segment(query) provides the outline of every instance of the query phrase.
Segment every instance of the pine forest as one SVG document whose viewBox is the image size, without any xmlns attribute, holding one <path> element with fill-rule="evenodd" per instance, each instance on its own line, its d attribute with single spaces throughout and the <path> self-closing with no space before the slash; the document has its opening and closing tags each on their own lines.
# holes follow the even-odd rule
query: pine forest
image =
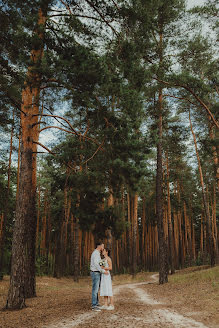
<svg viewBox="0 0 219 328">
<path fill-rule="evenodd" d="M 129 274 L 134 277 L 139 272 L 159 272 L 159 285 L 168 284 L 168 277 L 178 270 L 193 266 L 207 265 L 213 267 L 219 264 L 219 214 L 217 204 L 217 196 L 219 188 L 218 145 L 219 126 L 218 115 L 219 111 L 218 56 L 218 24 L 219 8 L 216 0 L 196 1 L 196 5 L 190 6 L 187 0 L 73 0 L 1 0 L 0 25 L 0 138 L 0 286 L 5 276 L 11 276 L 5 307 L 9 309 L 23 309 L 27 299 L 36 296 L 36 277 L 43 276 L 58 278 L 70 276 L 75 282 L 90 274 L 90 258 L 97 240 L 102 240 L 111 252 L 114 274 Z"/>
</svg>

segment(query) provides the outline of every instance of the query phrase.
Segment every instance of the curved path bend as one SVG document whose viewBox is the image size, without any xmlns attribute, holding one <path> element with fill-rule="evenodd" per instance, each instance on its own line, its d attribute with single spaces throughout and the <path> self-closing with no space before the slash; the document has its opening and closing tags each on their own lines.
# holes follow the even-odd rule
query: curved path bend
<svg viewBox="0 0 219 328">
<path fill-rule="evenodd" d="M 205 325 L 191 318 L 183 315 L 172 309 L 168 309 L 166 305 L 158 300 L 151 297 L 147 292 L 145 285 L 153 283 L 158 278 L 157 274 L 151 276 L 150 281 L 139 283 L 126 284 L 114 287 L 115 302 L 116 306 L 114 311 L 109 311 L 93 312 L 89 310 L 86 312 L 68 319 L 63 320 L 43 327 L 44 328 L 75 328 L 73 327 L 82 328 L 151 328 L 155 327 L 166 328 L 210 328 Z"/>
</svg>

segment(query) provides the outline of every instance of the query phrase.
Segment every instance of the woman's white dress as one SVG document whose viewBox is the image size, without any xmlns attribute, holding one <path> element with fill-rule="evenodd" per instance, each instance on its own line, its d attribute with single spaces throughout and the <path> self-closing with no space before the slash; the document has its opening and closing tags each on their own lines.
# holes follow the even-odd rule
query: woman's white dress
<svg viewBox="0 0 219 328">
<path fill-rule="evenodd" d="M 106 275 L 107 274 L 101 274 L 100 293 L 100 296 L 113 296 L 112 287 L 112 282 L 111 278 L 110 271 L 107 271 L 110 273 Z M 107 260 L 106 263 L 105 267 L 109 267 Z"/>
</svg>

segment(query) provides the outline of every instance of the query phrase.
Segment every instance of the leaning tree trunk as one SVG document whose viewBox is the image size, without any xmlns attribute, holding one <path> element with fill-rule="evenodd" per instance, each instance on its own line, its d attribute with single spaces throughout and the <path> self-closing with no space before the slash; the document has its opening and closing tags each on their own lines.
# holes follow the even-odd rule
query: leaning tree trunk
<svg viewBox="0 0 219 328">
<path fill-rule="evenodd" d="M 35 246 L 36 224 L 36 143 L 38 140 L 38 126 L 39 104 L 40 80 L 40 75 L 36 73 L 43 55 L 43 27 L 45 26 L 48 1 L 44 1 L 43 8 L 39 8 L 39 16 L 38 23 L 35 34 L 41 42 L 38 43 L 38 49 L 31 50 L 31 58 L 32 64 L 28 69 L 27 76 L 22 93 L 22 103 L 21 126 L 22 130 L 21 151 L 21 163 L 19 183 L 19 192 L 16 207 L 16 217 L 13 234 L 12 249 L 12 258 L 10 284 L 7 303 L 7 308 L 14 309 L 23 308 L 25 305 L 25 297 L 36 296 L 35 281 Z"/>
<path fill-rule="evenodd" d="M 199 172 L 200 176 L 200 180 L 202 189 L 202 194 L 204 209 L 206 219 L 207 227 L 207 233 L 209 245 L 209 249 L 211 261 L 211 266 L 214 266 L 215 264 L 216 259 L 215 256 L 215 250 L 213 240 L 211 224 L 211 220 L 210 216 L 209 209 L 207 202 L 206 194 L 205 190 L 203 177 L 201 163 L 198 151 L 197 143 L 195 134 L 193 130 L 192 125 L 190 114 L 190 112 L 189 111 L 189 116 L 190 126 L 193 137 L 195 148 L 198 164 Z"/>
</svg>

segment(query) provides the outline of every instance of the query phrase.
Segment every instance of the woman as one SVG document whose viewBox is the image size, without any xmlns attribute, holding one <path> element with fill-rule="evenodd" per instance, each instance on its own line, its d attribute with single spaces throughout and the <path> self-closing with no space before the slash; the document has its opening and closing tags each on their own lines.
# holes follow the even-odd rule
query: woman
<svg viewBox="0 0 219 328">
<path fill-rule="evenodd" d="M 112 282 L 110 272 L 109 273 L 108 275 L 102 274 L 101 275 L 100 292 L 100 296 L 103 296 L 104 298 L 104 304 L 101 309 L 114 310 L 113 296 L 112 287 Z M 110 257 L 110 250 L 106 248 L 106 249 L 103 250 L 102 253 L 104 257 L 103 268 L 106 270 L 112 271 L 112 262 Z"/>
</svg>

